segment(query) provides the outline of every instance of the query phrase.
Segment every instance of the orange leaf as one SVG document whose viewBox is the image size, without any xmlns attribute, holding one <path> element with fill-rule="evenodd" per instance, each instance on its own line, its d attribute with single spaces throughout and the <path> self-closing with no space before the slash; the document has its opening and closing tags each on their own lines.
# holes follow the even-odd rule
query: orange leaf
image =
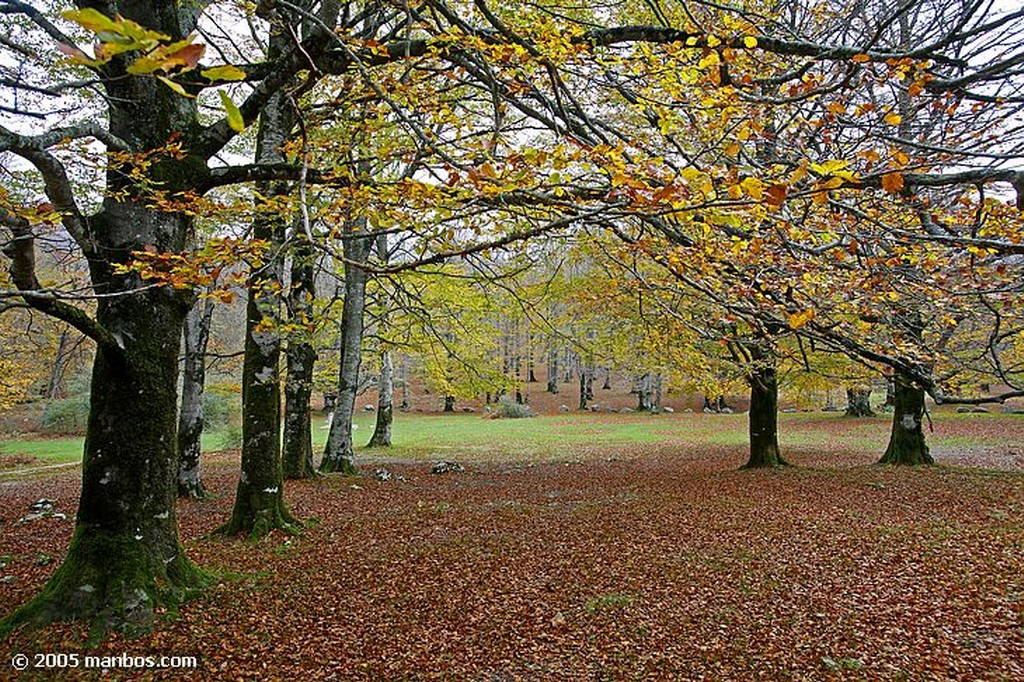
<svg viewBox="0 0 1024 682">
<path fill-rule="evenodd" d="M 767 203 L 770 207 L 777 208 L 781 207 L 787 197 L 788 191 L 787 185 L 783 184 L 775 184 L 768 188 L 768 189 L 765 193 Z"/>
<path fill-rule="evenodd" d="M 881 181 L 881 185 L 884 190 L 890 193 L 896 193 L 903 189 L 905 184 L 903 175 L 898 172 L 891 172 L 882 176 Z"/>
</svg>

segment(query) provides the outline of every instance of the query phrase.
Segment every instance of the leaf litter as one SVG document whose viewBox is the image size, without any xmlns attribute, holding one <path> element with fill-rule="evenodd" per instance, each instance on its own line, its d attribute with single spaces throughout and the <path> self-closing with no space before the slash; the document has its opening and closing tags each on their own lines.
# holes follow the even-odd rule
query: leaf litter
<svg viewBox="0 0 1024 682">
<path fill-rule="evenodd" d="M 573 460 L 523 463 L 460 460 L 466 471 L 432 476 L 429 462 L 387 463 L 392 479 L 329 477 L 286 484 L 292 513 L 319 521 L 298 538 L 275 534 L 257 545 L 206 538 L 229 515 L 236 463 L 225 455 L 207 462 L 206 482 L 217 498 L 179 504 L 180 531 L 193 560 L 222 576 L 205 594 L 140 638 L 110 637 L 93 654 L 196 655 L 202 660 L 192 679 L 491 680 L 786 679 L 1024 679 L 1024 474 L 941 467 L 911 469 L 870 466 L 865 455 L 851 452 L 789 451 L 796 468 L 739 472 L 745 453 L 736 447 L 646 445 L 589 450 Z M 0 575 L 0 599 L 10 610 L 34 594 L 59 563 L 37 559 L 64 556 L 71 531 L 78 476 L 62 471 L 3 483 L 0 489 Z M 0 646 L 3 654 L 80 650 L 82 626 L 59 625 L 35 634 L 18 633 Z M 29 505 L 43 497 L 69 517 L 15 523 Z M 146 671 L 145 679 L 176 679 L 183 671 Z M 88 677 L 83 670 L 66 671 L 65 678 Z"/>
</svg>

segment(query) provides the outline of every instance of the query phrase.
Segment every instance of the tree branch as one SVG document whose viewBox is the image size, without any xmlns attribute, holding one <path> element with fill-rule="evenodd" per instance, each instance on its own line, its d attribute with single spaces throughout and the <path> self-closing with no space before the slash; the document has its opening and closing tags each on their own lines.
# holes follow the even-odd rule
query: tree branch
<svg viewBox="0 0 1024 682">
<path fill-rule="evenodd" d="M 2 252 L 11 259 L 10 269 L 11 278 L 23 300 L 31 307 L 67 323 L 110 351 L 120 353 L 123 349 L 111 333 L 83 310 L 58 299 L 54 294 L 44 292 L 36 276 L 35 263 L 34 235 L 27 220 L 22 219 L 5 212 L 2 221 L 12 229 L 13 239 L 2 247 Z"/>
</svg>

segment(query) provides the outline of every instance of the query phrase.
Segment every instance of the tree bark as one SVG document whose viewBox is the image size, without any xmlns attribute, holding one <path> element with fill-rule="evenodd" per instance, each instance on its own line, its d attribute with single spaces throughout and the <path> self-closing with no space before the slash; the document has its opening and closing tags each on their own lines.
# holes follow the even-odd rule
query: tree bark
<svg viewBox="0 0 1024 682">
<path fill-rule="evenodd" d="M 243 410 L 241 468 L 232 514 L 227 523 L 218 530 L 228 536 L 243 534 L 254 539 L 264 536 L 276 528 L 291 532 L 296 530 L 295 521 L 287 510 L 283 495 L 283 473 L 281 457 L 281 426 L 280 361 L 282 341 L 280 330 L 284 263 L 282 253 L 289 217 L 274 211 L 261 210 L 257 205 L 257 216 L 253 224 L 252 237 L 270 244 L 265 263 L 251 269 L 247 283 L 248 293 L 242 381 L 242 398 Z M 296 122 L 296 116 L 283 93 L 272 96 L 262 112 L 257 133 L 256 162 L 273 163 L 286 160 L 283 149 Z M 258 184 L 259 195 L 266 197 L 282 197 L 291 193 L 288 183 L 275 182 Z M 271 60 L 287 49 L 287 36 L 279 28 L 271 32 L 269 53 Z"/>
<path fill-rule="evenodd" d="M 446 395 L 444 399 L 444 403 L 443 412 L 450 413 L 455 411 L 454 407 L 455 407 L 456 400 L 455 396 L 450 395 Z"/>
<path fill-rule="evenodd" d="M 184 356 L 182 390 L 178 427 L 178 446 L 179 454 L 178 477 L 178 496 L 202 500 L 207 496 L 201 477 L 201 438 L 204 428 L 203 398 L 205 387 L 205 356 L 215 302 L 208 298 L 197 300 L 186 317 L 184 327 Z"/>
<path fill-rule="evenodd" d="M 893 378 L 893 420 L 889 443 L 879 463 L 911 465 L 933 464 L 923 431 L 923 422 L 925 411 L 925 391 L 907 374 L 894 367 Z M 894 316 L 894 339 L 919 348 L 923 341 L 923 334 L 926 324 L 920 312 L 915 310 L 898 310 Z M 917 364 L 914 368 L 923 373 L 927 369 Z M 909 357 L 904 360 L 913 363 Z"/>
<path fill-rule="evenodd" d="M 927 446 L 923 430 L 923 421 L 925 409 L 925 391 L 901 373 L 897 372 L 894 377 L 894 405 L 892 428 L 889 443 L 880 463 L 909 465 L 930 464 L 934 463 Z"/>
<path fill-rule="evenodd" d="M 776 368 L 773 359 L 767 354 L 754 351 L 754 365 L 748 378 L 751 391 L 750 411 L 748 415 L 750 448 L 749 459 L 743 468 L 758 468 L 783 466 L 787 464 L 781 454 L 778 442 L 778 388 Z"/>
<path fill-rule="evenodd" d="M 724 396 L 718 396 L 712 399 L 705 395 L 703 399 L 703 411 L 710 413 L 720 413 L 729 408 L 726 402 Z"/>
<path fill-rule="evenodd" d="M 581 363 L 579 370 L 579 410 L 586 410 L 589 401 L 593 399 L 593 378 L 594 372 L 593 368 L 589 366 L 585 366 Z"/>
<path fill-rule="evenodd" d="M 870 399 L 872 391 L 870 386 L 854 386 L 846 388 L 847 402 L 847 407 L 845 412 L 845 416 L 852 417 L 870 417 L 875 415 L 870 405 Z"/>
<path fill-rule="evenodd" d="M 320 467 L 322 473 L 336 472 L 351 475 L 357 472 L 354 462 L 352 418 L 354 414 L 363 343 L 367 272 L 355 264 L 367 262 L 373 243 L 373 236 L 348 239 L 344 241 L 345 267 L 344 300 L 340 333 L 341 339 L 341 356 L 337 397 L 331 427 Z"/>
<path fill-rule="evenodd" d="M 378 405 L 374 432 L 366 447 L 390 447 L 393 418 L 394 374 L 391 351 L 385 349 L 380 353 L 381 368 L 378 380 Z"/>
<path fill-rule="evenodd" d="M 128 263 L 134 251 L 182 252 L 195 225 L 187 214 L 161 210 L 133 183 L 131 161 L 110 158 L 100 212 L 88 217 L 78 214 L 72 198 L 61 209 L 71 233 L 88 261 L 93 290 L 100 295 L 94 317 L 65 303 L 29 297 L 28 302 L 71 323 L 98 341 L 92 372 L 90 408 L 83 454 L 81 489 L 74 530 L 63 562 L 37 596 L 0 624 L 0 636 L 19 624 L 40 625 L 57 620 L 88 620 L 100 628 L 149 626 L 158 608 L 172 609 L 192 590 L 205 584 L 207 578 L 189 561 L 179 540 L 176 512 L 178 358 L 187 303 L 184 296 L 170 287 L 150 287 L 135 274 L 116 274 L 113 267 Z M 194 187 L 195 179 L 207 171 L 205 159 L 190 155 L 175 158 L 160 152 L 173 134 L 181 136 L 183 150 L 189 148 L 199 127 L 196 100 L 181 97 L 154 78 L 127 75 L 123 58 L 100 68 L 108 133 L 125 143 L 132 153 L 149 155 L 148 177 L 170 196 Z M 194 11 L 174 2 L 118 2 L 118 12 L 129 19 L 181 41 L 192 28 L 183 29 Z M 74 191 L 65 175 L 51 166 L 44 173 L 48 193 L 53 192 L 59 204 Z M 11 273 L 14 281 L 20 276 L 33 272 Z"/>
<path fill-rule="evenodd" d="M 317 354 L 311 342 L 313 311 L 313 304 L 316 294 L 314 270 L 314 253 L 312 247 L 306 240 L 302 240 L 295 248 L 292 255 L 291 282 L 288 299 L 289 316 L 293 325 L 305 325 L 305 329 L 289 334 L 286 354 L 285 408 L 282 453 L 283 474 L 286 479 L 302 479 L 317 476 L 313 461 L 311 411 L 310 405 L 313 389 L 313 378 Z"/>
<path fill-rule="evenodd" d="M 57 399 L 60 394 L 60 385 L 63 377 L 67 356 L 66 351 L 69 339 L 69 328 L 63 325 L 58 340 L 58 347 L 56 353 L 47 388 L 47 398 L 51 400 Z"/>
<path fill-rule="evenodd" d="M 645 373 L 636 377 L 634 387 L 634 392 L 637 396 L 637 412 L 650 412 L 653 408 L 653 392 L 652 377 L 650 373 Z"/>
<path fill-rule="evenodd" d="M 207 578 L 189 561 L 178 539 L 176 512 L 178 452 L 176 438 L 178 350 L 187 306 L 179 293 L 165 287 L 137 291 L 142 282 L 133 276 L 112 276 L 107 269 L 109 262 L 92 262 L 93 282 L 99 292 L 126 294 L 98 300 L 96 322 L 121 341 L 123 347 L 98 346 L 92 372 L 90 410 L 83 459 L 81 493 L 71 542 L 64 561 L 39 594 L 0 625 L 0 633 L 22 623 L 40 625 L 59 620 L 88 619 L 101 629 L 149 627 L 156 607 L 174 607 L 192 590 L 205 584 Z M 143 201 L 118 204 L 107 198 L 103 212 L 92 220 L 105 233 L 135 234 L 144 229 L 178 238 L 166 247 L 182 249 L 189 219 L 146 209 Z M 127 259 L 128 249 L 118 255 Z"/>
<path fill-rule="evenodd" d="M 548 350 L 547 380 L 546 391 L 556 396 L 560 391 L 558 383 L 559 377 L 559 349 L 553 345 Z"/>
<path fill-rule="evenodd" d="M 281 343 L 278 328 L 280 303 L 276 290 L 262 288 L 261 283 L 279 282 L 280 259 L 272 256 L 262 270 L 251 277 L 247 307 L 247 330 L 244 352 L 242 386 L 243 420 L 241 469 L 232 513 L 228 522 L 218 530 L 228 536 L 243 534 L 253 539 L 260 538 L 276 528 L 291 532 L 296 530 L 295 521 L 287 510 L 283 496 L 283 472 L 281 458 L 281 404 L 279 367 Z M 268 240 L 279 245 L 271 233 L 277 231 L 275 218 L 258 223 L 253 232 L 255 238 Z"/>
<path fill-rule="evenodd" d="M 895 382 L 892 375 L 886 375 L 886 397 L 882 408 L 893 408 L 895 403 Z"/>
</svg>

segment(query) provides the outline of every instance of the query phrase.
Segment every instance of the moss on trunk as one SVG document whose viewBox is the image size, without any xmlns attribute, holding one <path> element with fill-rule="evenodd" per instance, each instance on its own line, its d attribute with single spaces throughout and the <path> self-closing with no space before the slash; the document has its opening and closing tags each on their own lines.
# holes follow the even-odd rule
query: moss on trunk
<svg viewBox="0 0 1024 682">
<path fill-rule="evenodd" d="M 208 584 L 209 576 L 192 564 L 174 537 L 153 541 L 162 534 L 155 528 L 139 528 L 136 535 L 131 536 L 80 525 L 75 530 L 66 559 L 39 594 L 0 625 L 0 637 L 19 626 L 37 627 L 56 621 L 73 620 L 91 621 L 96 634 L 115 628 L 131 633 L 144 631 L 152 625 L 156 611 L 162 609 L 174 613 L 182 602 Z"/>
<path fill-rule="evenodd" d="M 146 626 L 157 608 L 174 607 L 184 595 L 203 584 L 203 576 L 186 557 L 178 538 L 176 514 L 178 453 L 175 435 L 177 358 L 185 306 L 179 295 L 168 289 L 154 289 L 99 301 L 96 319 L 125 343 L 123 349 L 99 347 L 93 368 L 88 429 L 84 447 L 82 485 L 73 538 L 64 561 L 38 596 L 12 615 L 3 627 L 25 624 L 40 625 L 59 620 L 89 620 L 102 629 Z M 126 288 L 137 288 L 137 281 L 115 283 Z"/>
<path fill-rule="evenodd" d="M 934 460 L 930 455 L 923 429 L 923 421 L 925 410 L 925 391 L 903 374 L 897 373 L 894 379 L 893 421 L 889 443 L 880 463 L 907 465 L 934 464 Z"/>
<path fill-rule="evenodd" d="M 759 468 L 784 466 L 788 464 L 782 457 L 778 443 L 778 389 L 776 369 L 773 364 L 769 364 L 771 358 L 757 357 L 749 378 L 751 400 L 749 414 L 749 441 L 750 448 L 749 459 L 743 468 Z"/>
</svg>

